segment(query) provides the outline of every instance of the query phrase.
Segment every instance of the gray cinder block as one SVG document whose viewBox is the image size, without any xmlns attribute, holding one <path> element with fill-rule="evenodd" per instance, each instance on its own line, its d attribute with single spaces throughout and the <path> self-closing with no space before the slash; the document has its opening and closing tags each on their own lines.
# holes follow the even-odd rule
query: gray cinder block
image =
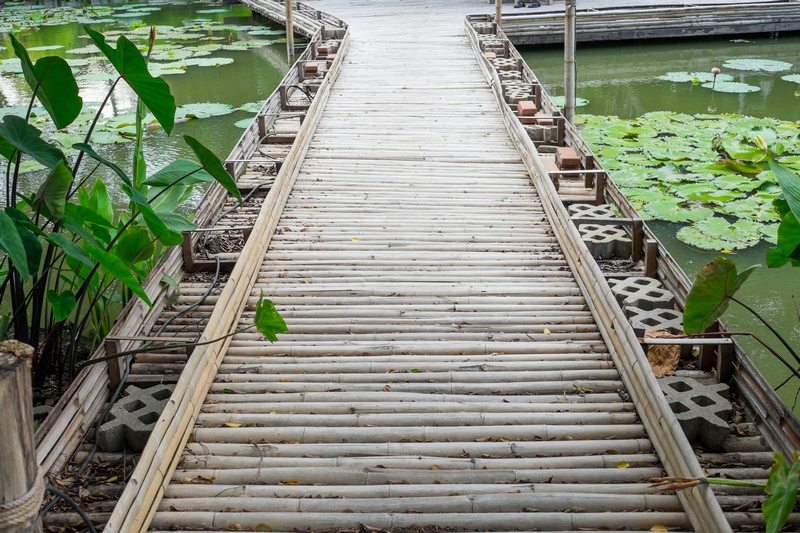
<svg viewBox="0 0 800 533">
<path fill-rule="evenodd" d="M 116 452 L 124 450 L 126 446 L 133 451 L 142 451 L 152 430 L 172 392 L 172 386 L 166 385 L 158 385 L 145 389 L 141 389 L 135 386 L 129 385 L 126 390 L 125 396 L 117 401 L 111 409 L 107 421 L 101 425 L 98 435 L 98 445 L 102 451 Z"/>
<path fill-rule="evenodd" d="M 663 287 L 660 281 L 647 277 L 627 277 L 629 278 L 611 279 L 607 280 L 616 299 L 623 308 L 630 306 L 645 310 L 662 309 L 673 309 L 675 302 L 674 295 Z"/>
<path fill-rule="evenodd" d="M 595 224 L 582 224 L 578 228 L 582 238 L 595 259 L 608 259 L 612 258 L 627 259 L 631 257 L 632 249 L 632 242 L 630 237 L 622 226 Z"/>
<path fill-rule="evenodd" d="M 658 380 L 665 395 L 683 430 L 690 442 L 699 443 L 710 448 L 719 448 L 728 436 L 730 429 L 727 421 L 732 413 L 731 403 L 727 399 L 729 392 L 728 385 L 718 383 L 706 385 L 692 378 L 669 376 Z"/>
</svg>

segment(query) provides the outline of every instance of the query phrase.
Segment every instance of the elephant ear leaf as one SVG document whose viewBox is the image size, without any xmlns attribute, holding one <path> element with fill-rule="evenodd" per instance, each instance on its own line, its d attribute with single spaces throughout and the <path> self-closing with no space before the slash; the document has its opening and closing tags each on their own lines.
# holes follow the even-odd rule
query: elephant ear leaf
<svg viewBox="0 0 800 533">
<path fill-rule="evenodd" d="M 284 320 L 278 312 L 272 301 L 263 297 L 263 291 L 256 306 L 254 323 L 258 331 L 268 340 L 273 343 L 277 341 L 277 334 L 285 333 L 289 331 Z"/>
<path fill-rule="evenodd" d="M 695 281 L 686 299 L 684 314 L 684 329 L 687 334 L 692 335 L 705 331 L 709 327 L 727 310 L 730 300 L 758 266 L 752 266 L 738 274 L 736 264 L 730 259 L 719 257 L 698 271 Z"/>
<path fill-rule="evenodd" d="M 77 118 L 81 111 L 83 102 L 79 94 L 78 86 L 71 70 L 66 61 L 62 58 L 54 56 L 44 57 L 32 63 L 27 51 L 24 46 L 10 33 L 11 42 L 17 56 L 20 60 L 23 74 L 28 84 L 50 116 L 58 129 L 66 128 Z"/>
<path fill-rule="evenodd" d="M 10 216 L 3 211 L 0 211 L 0 251 L 4 252 L 8 258 L 20 274 L 23 279 L 28 279 L 31 275 L 27 264 L 29 264 L 24 244 L 16 225 Z"/>
<path fill-rule="evenodd" d="M 147 67 L 147 61 L 135 44 L 124 36 L 118 37 L 116 49 L 108 44 L 102 34 L 87 27 L 83 27 L 94 43 L 109 60 L 120 75 L 136 94 L 153 115 L 168 135 L 174 127 L 176 107 L 175 100 L 167 83 L 161 78 L 152 76 Z"/>
<path fill-rule="evenodd" d="M 22 118 L 15 115 L 5 115 L 0 124 L 0 151 L 5 146 L 10 146 L 28 155 L 38 162 L 50 169 L 53 169 L 65 160 L 65 156 L 58 148 L 42 139 L 40 130 L 29 124 Z"/>
<path fill-rule="evenodd" d="M 233 178 L 224 167 L 219 158 L 212 152 L 196 139 L 187 135 L 183 137 L 185 141 L 193 151 L 198 159 L 204 170 L 209 174 L 233 196 L 237 199 L 240 205 L 242 204 L 242 196 Z"/>
<path fill-rule="evenodd" d="M 64 218 L 67 198 L 71 186 L 73 181 L 73 176 L 71 170 L 67 167 L 66 163 L 62 161 L 50 173 L 40 187 L 35 197 L 36 203 L 44 203 L 53 219 L 59 221 Z"/>
</svg>

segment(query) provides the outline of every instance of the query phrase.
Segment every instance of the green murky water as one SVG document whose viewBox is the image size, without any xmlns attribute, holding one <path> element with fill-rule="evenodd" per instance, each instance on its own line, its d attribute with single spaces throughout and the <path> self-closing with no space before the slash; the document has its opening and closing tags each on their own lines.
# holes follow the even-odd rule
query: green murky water
<svg viewBox="0 0 800 533">
<path fill-rule="evenodd" d="M 588 104 L 577 109 L 578 114 L 613 115 L 632 120 L 646 113 L 665 111 L 693 114 L 732 113 L 794 121 L 800 119 L 800 85 L 782 80 L 780 76 L 800 72 L 800 37 L 789 36 L 775 39 L 756 38 L 749 42 L 731 42 L 727 40 L 707 40 L 584 46 L 578 48 L 578 96 L 589 100 Z M 800 270 L 787 267 L 771 270 L 765 268 L 753 275 L 740 294 L 741 298 L 770 320 L 795 347 L 800 347 L 800 299 Z M 783 61 L 793 64 L 793 69 L 776 73 L 745 72 L 722 68 L 722 72 L 733 76 L 733 80 L 760 88 L 757 92 L 742 94 L 718 93 L 691 83 L 676 83 L 656 79 L 668 72 L 710 72 L 712 67 L 721 67 L 727 59 L 758 58 Z M 669 251 L 692 278 L 698 269 L 718 255 L 714 252 L 699 250 L 676 239 L 676 232 L 685 225 L 661 221 L 649 221 L 651 226 Z M 563 95 L 563 51 L 557 48 L 526 49 L 525 59 L 551 94 Z M 780 383 L 788 371 L 768 353 L 745 342 L 755 362 L 773 385 Z M 734 330 L 753 331 L 777 346 L 777 342 L 760 323 L 733 305 L 725 318 Z M 768 243 L 762 243 L 739 251 L 730 256 L 742 267 L 763 262 Z M 793 383 L 780 390 L 781 397 L 791 406 L 795 401 L 799 387 Z"/>
<path fill-rule="evenodd" d="M 179 157 L 190 156 L 191 152 L 182 140 L 182 135 L 193 135 L 224 159 L 243 131 L 234 124 L 254 116 L 253 104 L 264 99 L 273 91 L 288 68 L 285 45 L 281 38 L 282 29 L 268 26 L 262 19 L 255 19 L 246 6 L 179 2 L 152 2 L 148 3 L 125 3 L 109 6 L 97 5 L 96 22 L 90 26 L 109 35 L 109 41 L 115 41 L 117 34 L 124 33 L 140 45 L 145 45 L 148 25 L 157 25 L 159 38 L 154 52 L 164 54 L 157 63 L 181 67 L 183 72 L 165 76 L 178 105 L 208 103 L 226 105 L 213 107 L 212 111 L 221 115 L 188 120 L 176 126 L 170 137 L 158 128 L 151 128 L 146 135 L 146 158 L 151 172 Z M 73 53 L 90 44 L 79 22 L 66 22 L 48 17 L 43 24 L 14 33 L 27 48 L 60 46 L 56 49 L 29 52 L 33 60 L 46 55 L 59 55 L 72 61 L 87 112 L 97 108 L 112 84 L 102 73 L 112 74 L 112 67 L 96 53 Z M 125 168 L 130 168 L 131 143 L 118 138 L 115 126 L 124 133 L 126 126 L 113 122 L 113 116 L 126 116 L 134 111 L 135 99 L 132 92 L 121 84 L 107 105 L 99 129 L 107 144 L 100 145 L 98 150 Z M 10 23 L 2 23 L 5 13 L 0 13 L 0 62 L 0 116 L 11 106 L 27 106 L 30 92 L 22 77 L 15 72 L 8 59 L 14 57 L 7 34 Z M 226 62 L 220 66 L 198 66 L 175 63 L 192 50 L 203 63 Z M 26 180 L 27 192 L 34 190 L 42 175 L 32 171 Z M 79 140 L 66 136 L 58 139 L 67 146 Z M 204 116 L 208 109 L 202 107 L 190 114 Z M 4 198 L 4 184 L 0 184 L 0 198 Z M 250 103 L 246 112 L 237 108 Z M 202 52 L 197 47 L 207 47 Z"/>
</svg>

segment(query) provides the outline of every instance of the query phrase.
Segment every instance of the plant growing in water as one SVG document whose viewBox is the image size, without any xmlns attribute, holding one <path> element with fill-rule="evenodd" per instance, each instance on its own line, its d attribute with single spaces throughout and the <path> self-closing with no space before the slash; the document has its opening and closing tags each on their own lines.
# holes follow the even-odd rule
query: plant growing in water
<svg viewBox="0 0 800 533">
<path fill-rule="evenodd" d="M 684 329 L 688 336 L 703 333 L 723 315 L 731 302 L 736 303 L 754 316 L 768 328 L 793 358 L 794 363 L 787 360 L 776 350 L 754 335 L 750 335 L 767 348 L 790 370 L 791 374 L 778 387 L 784 386 L 792 377 L 799 377 L 800 356 L 789 342 L 753 308 L 736 298 L 736 293 L 760 265 L 752 266 L 738 273 L 736 263 L 725 257 L 719 257 L 699 270 L 687 298 L 684 311 Z M 777 234 L 777 245 L 770 248 L 766 256 L 766 267 L 775 268 L 789 263 L 800 267 L 800 182 L 800 176 L 779 162 L 779 155 L 784 152 L 780 143 L 771 149 L 761 136 L 755 136 L 750 150 L 734 158 L 718 146 L 721 162 L 740 173 L 751 174 L 767 169 L 774 173 L 783 195 L 774 202 L 774 206 L 781 219 Z M 725 479 L 666 478 L 656 484 L 668 490 L 680 490 L 700 483 L 747 486 L 763 488 L 767 495 L 762 508 L 768 533 L 776 533 L 782 529 L 795 505 L 800 484 L 800 458 L 795 451 L 793 464 L 789 465 L 781 454 L 776 454 L 767 484 Z"/>
<path fill-rule="evenodd" d="M 110 328 L 116 311 L 134 296 L 151 303 L 141 284 L 164 249 L 182 243 L 181 232 L 193 229 L 194 223 L 174 211 L 197 186 L 215 180 L 242 202 L 234 181 L 214 154 L 193 137 L 184 137 L 198 161 L 179 159 L 148 176 L 143 149 L 145 115 L 148 111 L 169 135 L 175 123 L 176 103 L 166 82 L 148 72 L 148 63 L 156 37 L 152 28 L 145 55 L 124 35 L 112 47 L 102 34 L 85 27 L 86 33 L 115 69 L 117 74 L 82 142 L 72 145 L 76 155 L 69 156 L 41 137 L 43 132 L 30 123 L 31 111 L 37 98 L 58 130 L 70 127 L 82 110 L 82 100 L 70 66 L 61 57 L 44 57 L 32 63 L 24 46 L 11 35 L 12 44 L 32 93 L 25 118 L 6 114 L 0 123 L 0 157 L 5 159 L 6 207 L 0 211 L 0 337 L 13 337 L 36 347 L 35 374 L 40 380 L 48 369 L 56 370 L 60 386 L 62 377 L 73 378 L 79 356 L 79 342 L 91 335 L 101 339 Z M 129 172 L 105 158 L 91 146 L 92 134 L 118 82 L 124 81 L 137 96 L 135 144 Z M 27 196 L 19 192 L 20 167 L 28 159 L 46 166 L 47 175 L 36 193 Z M 108 190 L 112 181 L 128 198 L 127 212 L 114 212 Z"/>
</svg>

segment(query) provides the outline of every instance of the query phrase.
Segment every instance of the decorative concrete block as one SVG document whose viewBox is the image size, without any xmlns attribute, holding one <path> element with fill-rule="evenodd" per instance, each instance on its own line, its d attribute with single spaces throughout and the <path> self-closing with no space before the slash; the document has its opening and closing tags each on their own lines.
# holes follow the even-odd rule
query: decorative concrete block
<svg viewBox="0 0 800 533">
<path fill-rule="evenodd" d="M 514 70 L 510 71 L 502 71 L 498 72 L 498 76 L 501 82 L 505 82 L 512 81 L 523 81 L 522 72 L 518 70 Z"/>
<path fill-rule="evenodd" d="M 669 376 L 658 380 L 667 400 L 689 441 L 700 443 L 709 448 L 719 448 L 728 436 L 730 429 L 727 421 L 732 413 L 732 405 L 727 399 L 729 392 L 728 385 L 718 383 L 706 385 L 692 378 Z"/>
<path fill-rule="evenodd" d="M 646 310 L 631 306 L 628 306 L 625 310 L 631 324 L 638 337 L 643 337 L 647 331 L 668 331 L 672 333 L 681 333 L 683 330 L 682 318 L 682 313 L 673 309 L 662 309 Z"/>
<path fill-rule="evenodd" d="M 126 389 L 125 396 L 117 401 L 111 409 L 107 421 L 101 425 L 98 435 L 98 444 L 101 450 L 105 451 L 116 452 L 124 450 L 126 446 L 134 451 L 142 451 L 155 424 L 172 392 L 172 386 L 166 385 L 157 385 L 144 390 L 130 384 Z"/>
<path fill-rule="evenodd" d="M 521 101 L 533 99 L 533 94 L 532 90 L 520 89 L 516 89 L 510 91 L 506 93 L 506 100 L 511 106 Z M 539 122 L 537 119 L 537 125 Z"/>
<path fill-rule="evenodd" d="M 576 170 L 580 168 L 581 161 L 580 156 L 575 148 L 571 147 L 560 147 L 556 149 L 555 160 L 560 169 L 565 170 Z"/>
<path fill-rule="evenodd" d="M 510 58 L 497 57 L 491 61 L 496 70 L 501 71 L 514 71 L 518 70 L 517 60 Z"/>
<path fill-rule="evenodd" d="M 582 238 L 595 259 L 609 259 L 613 258 L 622 259 L 630 258 L 632 250 L 632 242 L 630 237 L 623 226 L 596 224 L 582 224 L 578 228 Z"/>
<path fill-rule="evenodd" d="M 647 277 L 629 277 L 627 278 L 613 278 L 608 280 L 612 292 L 619 303 L 624 308 L 630 306 L 644 310 L 663 309 L 673 309 L 675 305 L 674 295 L 663 287 L 660 281 Z"/>
<path fill-rule="evenodd" d="M 571 218 L 607 218 L 616 216 L 612 207 L 610 204 L 603 204 L 599 205 L 576 203 L 568 206 L 568 210 Z"/>
<path fill-rule="evenodd" d="M 526 125 L 525 130 L 530 138 L 535 144 L 556 142 L 558 132 L 556 127 L 548 127 L 540 125 Z"/>
<path fill-rule="evenodd" d="M 476 32 L 476 33 L 484 35 L 493 35 L 493 24 L 490 22 L 472 22 L 472 26 Z"/>
</svg>

